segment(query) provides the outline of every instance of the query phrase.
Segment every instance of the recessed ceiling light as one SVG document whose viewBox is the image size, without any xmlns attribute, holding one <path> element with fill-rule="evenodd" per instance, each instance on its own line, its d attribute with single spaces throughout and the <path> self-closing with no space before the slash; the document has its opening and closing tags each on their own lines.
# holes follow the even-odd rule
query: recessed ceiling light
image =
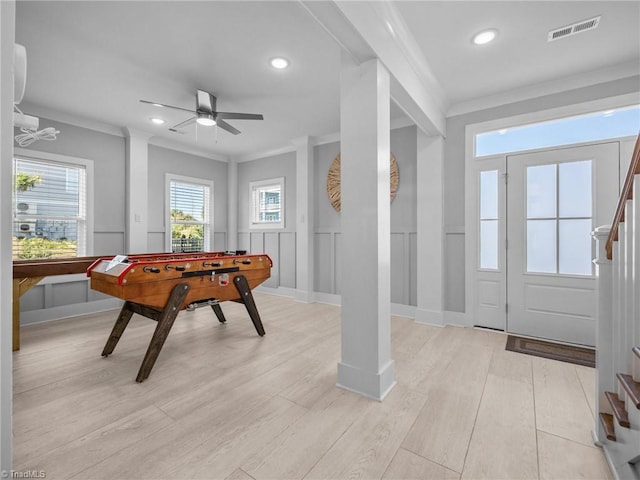
<svg viewBox="0 0 640 480">
<path fill-rule="evenodd" d="M 288 67 L 290 62 L 286 59 L 282 57 L 275 57 L 270 60 L 270 64 L 273 68 L 280 69 L 284 69 Z"/>
<path fill-rule="evenodd" d="M 495 29 L 490 29 L 477 33 L 473 38 L 473 43 L 477 45 L 483 45 L 488 43 L 492 41 L 496 38 L 498 31 Z"/>
<path fill-rule="evenodd" d="M 162 118 L 152 117 L 154 118 L 150 118 L 151 122 L 157 125 L 161 125 L 165 123 L 165 120 L 161 119 Z"/>
</svg>

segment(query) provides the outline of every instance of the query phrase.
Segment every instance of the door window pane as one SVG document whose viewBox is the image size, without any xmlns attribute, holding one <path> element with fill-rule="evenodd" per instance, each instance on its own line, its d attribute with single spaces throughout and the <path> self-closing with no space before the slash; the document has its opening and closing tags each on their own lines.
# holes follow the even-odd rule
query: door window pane
<svg viewBox="0 0 640 480">
<path fill-rule="evenodd" d="M 556 217 L 556 164 L 551 165 L 529 166 L 526 171 L 527 193 L 527 218 L 552 218 Z"/>
<path fill-rule="evenodd" d="M 556 258 L 556 220 L 527 220 L 527 272 L 532 273 L 557 273 Z"/>
<path fill-rule="evenodd" d="M 484 171 L 480 173 L 480 219 L 498 219 L 498 173 L 497 169 L 492 171 Z"/>
<path fill-rule="evenodd" d="M 570 217 L 591 217 L 592 213 L 592 164 L 591 160 L 577 162 L 563 163 L 559 165 L 559 217 L 563 218 Z M 562 260 L 562 252 L 560 257 Z"/>
<path fill-rule="evenodd" d="M 482 220 L 480 223 L 480 268 L 485 269 L 498 269 L 498 220 Z"/>
<path fill-rule="evenodd" d="M 592 275 L 592 241 L 591 237 L 592 223 L 591 219 L 573 219 L 569 220 L 559 220 L 559 274 Z"/>
</svg>

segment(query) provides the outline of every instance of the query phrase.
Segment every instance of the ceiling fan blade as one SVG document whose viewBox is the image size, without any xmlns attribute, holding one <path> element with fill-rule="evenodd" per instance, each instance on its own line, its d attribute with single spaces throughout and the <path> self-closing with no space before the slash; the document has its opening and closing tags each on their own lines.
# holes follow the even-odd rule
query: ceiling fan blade
<svg viewBox="0 0 640 480">
<path fill-rule="evenodd" d="M 159 103 L 145 100 L 138 100 L 142 103 L 150 104 L 156 106 L 160 107 L 164 107 L 174 109 L 188 112 L 192 113 L 195 112 L 191 109 L 187 109 Z"/>
<path fill-rule="evenodd" d="M 176 131 L 182 128 L 192 124 L 196 122 L 197 117 L 193 117 L 188 119 L 174 126 L 169 129 L 171 131 Z"/>
<path fill-rule="evenodd" d="M 216 112 L 216 117 L 222 119 L 230 119 L 253 120 L 263 120 L 264 118 L 262 114 L 239 113 L 225 112 Z"/>
<path fill-rule="evenodd" d="M 217 125 L 221 128 L 235 135 L 242 133 L 234 127 L 225 122 L 224 120 L 218 119 L 217 121 Z"/>
</svg>

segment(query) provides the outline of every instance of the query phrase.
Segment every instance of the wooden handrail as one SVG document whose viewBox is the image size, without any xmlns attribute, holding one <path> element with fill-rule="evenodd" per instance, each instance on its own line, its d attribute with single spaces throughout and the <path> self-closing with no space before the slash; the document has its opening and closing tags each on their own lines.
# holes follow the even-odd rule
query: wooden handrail
<svg viewBox="0 0 640 480">
<path fill-rule="evenodd" d="M 608 259 L 612 259 L 613 242 L 618 241 L 618 228 L 620 223 L 625 221 L 625 208 L 627 200 L 632 199 L 634 178 L 636 174 L 640 174 L 640 134 L 637 139 L 629 168 L 625 180 L 621 195 L 616 210 L 614 218 L 608 238 L 605 246 Z"/>
</svg>

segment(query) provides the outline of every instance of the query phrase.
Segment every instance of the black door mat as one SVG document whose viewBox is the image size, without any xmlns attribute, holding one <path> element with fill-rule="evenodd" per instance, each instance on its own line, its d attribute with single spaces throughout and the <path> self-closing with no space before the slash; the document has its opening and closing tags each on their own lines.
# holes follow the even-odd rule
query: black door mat
<svg viewBox="0 0 640 480">
<path fill-rule="evenodd" d="M 595 350 L 582 347 L 554 343 L 541 340 L 508 335 L 506 346 L 506 350 L 520 353 L 527 354 L 585 366 L 595 368 Z"/>
</svg>

